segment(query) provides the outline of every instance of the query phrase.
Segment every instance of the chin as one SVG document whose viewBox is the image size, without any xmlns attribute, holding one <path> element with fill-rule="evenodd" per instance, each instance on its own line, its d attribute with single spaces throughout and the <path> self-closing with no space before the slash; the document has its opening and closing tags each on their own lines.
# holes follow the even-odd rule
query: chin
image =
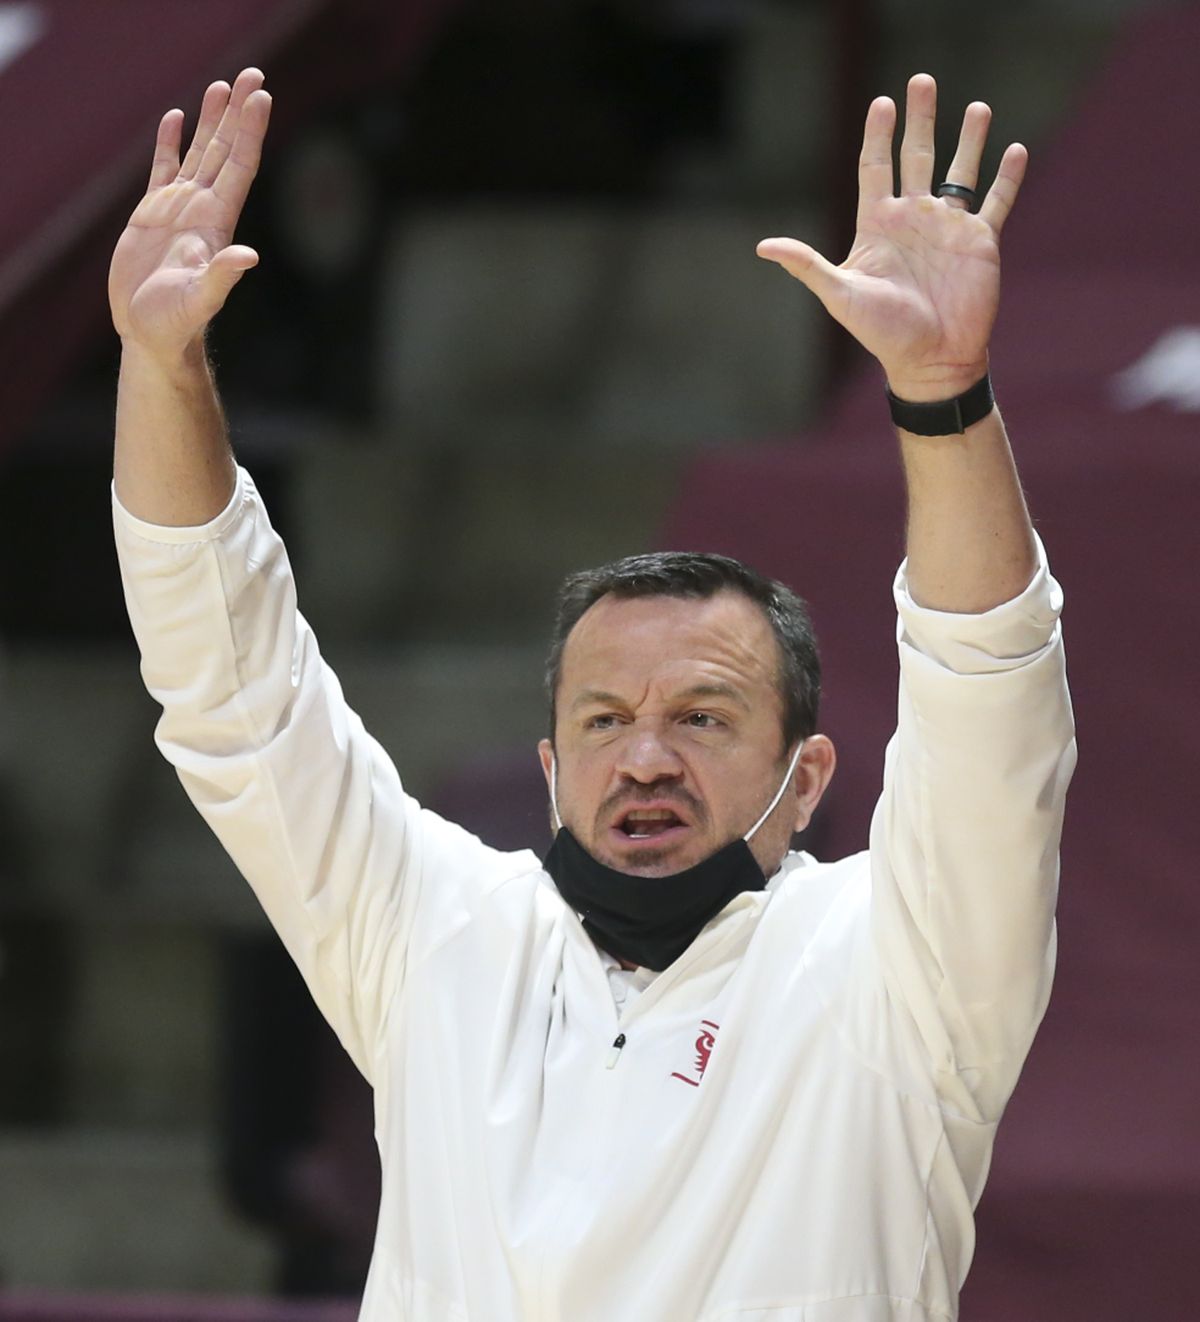
<svg viewBox="0 0 1200 1322">
<path fill-rule="evenodd" d="M 640 851 L 621 863 L 620 870 L 633 875 L 651 878 L 666 876 L 684 870 L 652 851 Z"/>
<path fill-rule="evenodd" d="M 690 858 L 674 850 L 648 847 L 641 847 L 622 852 L 618 857 L 607 851 L 595 854 L 605 865 L 627 874 L 650 878 L 666 876 L 685 870 L 700 860 Z"/>
</svg>

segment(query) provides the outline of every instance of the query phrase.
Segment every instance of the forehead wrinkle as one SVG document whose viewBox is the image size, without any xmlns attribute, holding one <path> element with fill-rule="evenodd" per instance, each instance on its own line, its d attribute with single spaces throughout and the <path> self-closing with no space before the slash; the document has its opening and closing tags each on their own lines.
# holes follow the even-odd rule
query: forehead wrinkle
<svg viewBox="0 0 1200 1322">
<path fill-rule="evenodd" d="M 752 709 L 749 689 L 765 681 L 775 702 L 780 701 L 780 653 L 769 619 L 758 604 L 735 592 L 722 592 L 705 599 L 654 596 L 642 598 L 603 597 L 586 611 L 565 639 L 559 683 L 569 689 L 572 677 L 587 684 L 584 690 L 569 700 L 571 710 L 585 702 L 587 693 L 634 708 L 656 689 L 661 700 L 669 691 L 674 701 L 692 691 L 698 696 L 726 695 Z M 629 679 L 641 690 L 640 698 L 611 692 Z M 680 666 L 691 669 L 691 675 L 677 673 Z M 644 663 L 657 656 L 657 662 L 647 669 Z"/>
</svg>

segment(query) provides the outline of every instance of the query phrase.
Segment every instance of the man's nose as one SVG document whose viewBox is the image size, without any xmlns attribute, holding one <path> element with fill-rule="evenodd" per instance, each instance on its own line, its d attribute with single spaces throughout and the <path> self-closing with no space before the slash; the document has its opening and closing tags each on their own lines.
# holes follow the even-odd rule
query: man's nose
<svg viewBox="0 0 1200 1322">
<path fill-rule="evenodd" d="M 683 774 L 682 764 L 675 749 L 661 731 L 649 728 L 635 729 L 630 730 L 622 744 L 616 767 L 618 772 L 646 785 L 660 779 L 677 777 Z"/>
</svg>

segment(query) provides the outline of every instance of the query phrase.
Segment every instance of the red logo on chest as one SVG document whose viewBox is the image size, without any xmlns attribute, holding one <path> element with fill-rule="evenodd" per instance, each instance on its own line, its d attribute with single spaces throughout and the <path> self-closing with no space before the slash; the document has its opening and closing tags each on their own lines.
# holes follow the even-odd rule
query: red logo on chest
<svg viewBox="0 0 1200 1322">
<path fill-rule="evenodd" d="M 702 1023 L 699 1035 L 695 1042 L 696 1057 L 690 1075 L 674 1071 L 670 1077 L 678 1079 L 694 1087 L 699 1087 L 708 1064 L 715 1041 L 715 1035 L 720 1025 L 706 1019 Z"/>
</svg>

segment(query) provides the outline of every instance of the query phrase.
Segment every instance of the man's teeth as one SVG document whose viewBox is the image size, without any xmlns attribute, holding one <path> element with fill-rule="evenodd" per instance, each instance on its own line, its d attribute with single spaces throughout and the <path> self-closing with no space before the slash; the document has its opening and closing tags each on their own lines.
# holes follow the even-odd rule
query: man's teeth
<svg viewBox="0 0 1200 1322">
<path fill-rule="evenodd" d="M 646 839 L 680 823 L 677 814 L 669 810 L 634 810 L 625 815 L 623 826 L 629 838 L 637 840 Z"/>
</svg>

